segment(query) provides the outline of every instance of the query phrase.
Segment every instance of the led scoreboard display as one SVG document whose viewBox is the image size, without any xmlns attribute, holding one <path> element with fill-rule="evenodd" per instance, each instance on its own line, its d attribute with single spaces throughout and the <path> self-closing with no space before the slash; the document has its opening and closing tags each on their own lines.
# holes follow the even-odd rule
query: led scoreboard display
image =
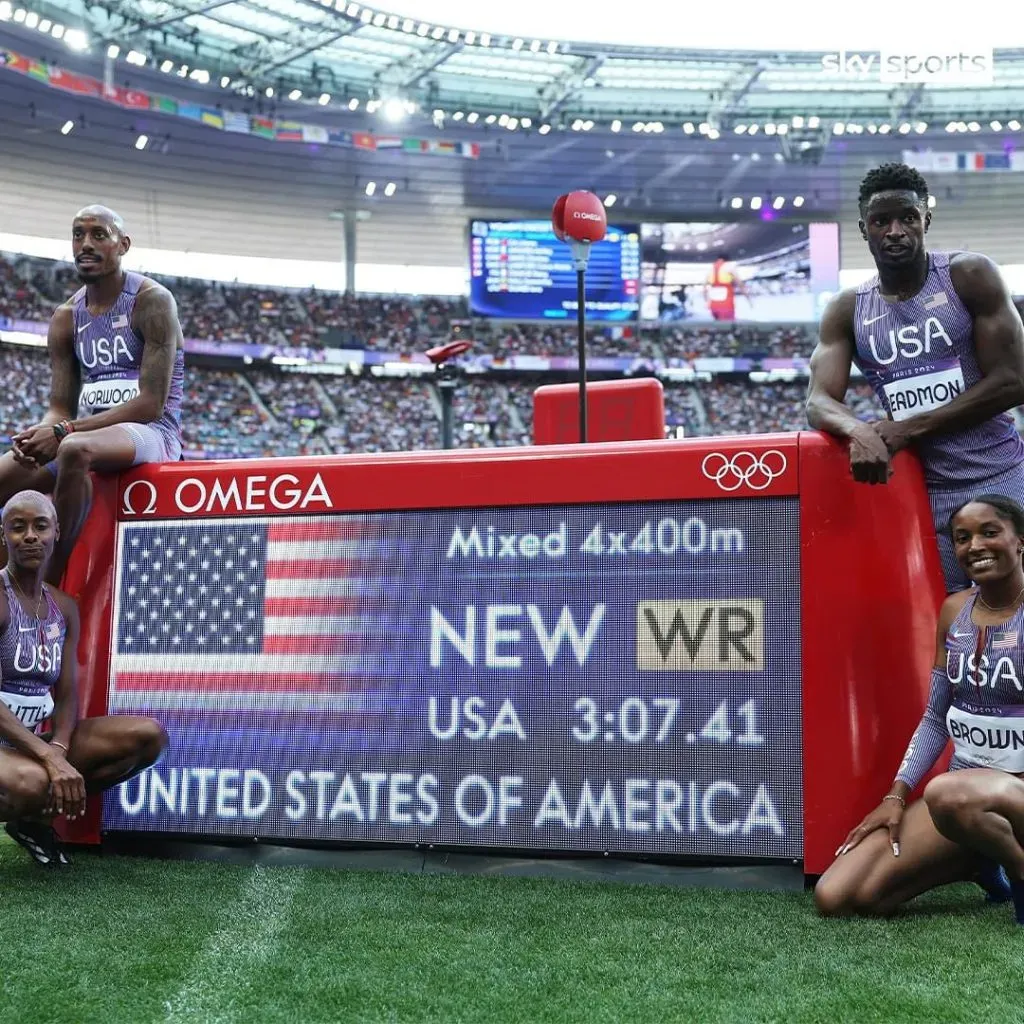
<svg viewBox="0 0 1024 1024">
<path fill-rule="evenodd" d="M 185 482 L 176 493 L 186 516 L 147 521 L 141 515 L 118 526 L 108 700 L 111 711 L 154 715 L 170 733 L 169 749 L 161 763 L 106 796 L 105 829 L 310 840 L 729 857 L 800 858 L 803 852 L 799 513 L 797 496 L 379 512 L 203 517 L 205 493 Z M 300 497 L 318 512 L 314 487 Z"/>
<path fill-rule="evenodd" d="M 568 244 L 557 240 L 549 221 L 476 221 L 470 225 L 470 296 L 472 312 L 479 316 L 530 319 L 574 320 L 577 312 L 577 276 Z M 592 246 L 586 281 L 586 315 L 589 320 L 608 322 L 635 321 L 639 311 L 640 247 L 639 227 L 609 226 L 605 240 Z"/>
</svg>

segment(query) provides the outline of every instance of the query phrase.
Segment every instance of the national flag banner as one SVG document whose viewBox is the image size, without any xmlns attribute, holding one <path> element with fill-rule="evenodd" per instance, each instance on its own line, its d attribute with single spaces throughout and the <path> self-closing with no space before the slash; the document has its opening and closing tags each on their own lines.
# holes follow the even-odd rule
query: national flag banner
<svg viewBox="0 0 1024 1024">
<path fill-rule="evenodd" d="M 271 139 L 275 139 L 275 129 L 273 119 L 254 116 L 251 119 L 251 134 L 264 138 Z"/>
<path fill-rule="evenodd" d="M 225 125 L 224 116 L 221 111 L 211 108 L 203 108 L 201 114 L 201 120 L 203 124 L 214 128 L 223 129 Z"/>
<path fill-rule="evenodd" d="M 118 562 L 117 621 L 110 700 L 121 712 L 133 708 L 286 710 L 293 707 L 343 708 L 351 703 L 347 695 L 375 677 L 381 659 L 373 657 L 372 646 L 382 638 L 377 624 L 381 605 L 379 530 L 359 516 L 331 519 L 305 516 L 275 520 L 245 520 L 133 524 L 124 531 Z"/>
<path fill-rule="evenodd" d="M 49 69 L 46 64 L 38 61 L 29 61 L 28 67 L 26 73 L 37 80 L 45 83 L 49 83 Z"/>
<path fill-rule="evenodd" d="M 329 134 L 326 128 L 321 126 L 304 124 L 301 126 L 302 136 L 302 140 L 306 142 L 327 144 L 329 140 Z"/>
<path fill-rule="evenodd" d="M 429 143 L 425 140 L 411 138 L 402 140 L 402 147 L 404 151 L 416 153 L 425 152 L 429 152 Z"/>
<path fill-rule="evenodd" d="M 235 112 L 228 111 L 224 113 L 224 130 L 229 133 L 246 134 L 250 134 L 250 120 L 248 115 Z"/>
<path fill-rule="evenodd" d="M 403 140 L 399 137 L 393 136 L 377 136 L 375 142 L 375 146 L 377 150 L 388 149 L 398 149 L 403 147 Z"/>
<path fill-rule="evenodd" d="M 988 152 L 984 154 L 984 168 L 987 170 L 1010 170 L 1010 158 L 1008 153 L 1004 152 Z"/>
<path fill-rule="evenodd" d="M 162 113 L 177 115 L 178 111 L 178 104 L 176 100 L 170 97 L 155 95 L 150 95 L 150 109 Z"/>
<path fill-rule="evenodd" d="M 448 141 L 434 140 L 429 143 L 429 152 L 438 155 L 456 155 L 459 151 L 458 144 Z"/>
<path fill-rule="evenodd" d="M 136 109 L 152 109 L 152 97 L 148 93 L 138 90 L 134 90 L 116 86 L 104 87 L 104 97 L 110 101 L 127 108 Z"/>
<path fill-rule="evenodd" d="M 303 127 L 300 123 L 289 121 L 277 121 L 275 124 L 275 138 L 279 141 L 303 141 Z"/>
<path fill-rule="evenodd" d="M 957 154 L 948 152 L 938 152 L 931 154 L 932 158 L 930 170 L 937 172 L 952 172 L 958 170 Z"/>
<path fill-rule="evenodd" d="M 183 103 L 179 103 L 177 112 L 179 117 L 202 122 L 202 108 L 199 104 Z"/>
<path fill-rule="evenodd" d="M 480 155 L 480 147 L 479 143 L 473 142 L 461 142 L 460 145 L 462 156 L 471 159 L 478 159 Z"/>
<path fill-rule="evenodd" d="M 329 144 L 349 147 L 353 147 L 353 133 L 349 131 L 328 131 L 328 140 Z"/>
<path fill-rule="evenodd" d="M 29 68 L 30 61 L 25 57 L 12 51 L 5 50 L 0 64 L 16 71 L 27 73 Z"/>
<path fill-rule="evenodd" d="M 352 136 L 353 144 L 355 148 L 367 150 L 376 150 L 376 139 L 372 134 L 363 132 L 355 132 Z"/>
<path fill-rule="evenodd" d="M 51 67 L 49 78 L 50 85 L 63 91 L 79 95 L 97 96 L 101 94 L 101 83 L 97 80 L 90 77 L 73 74 L 57 67 Z"/>
</svg>

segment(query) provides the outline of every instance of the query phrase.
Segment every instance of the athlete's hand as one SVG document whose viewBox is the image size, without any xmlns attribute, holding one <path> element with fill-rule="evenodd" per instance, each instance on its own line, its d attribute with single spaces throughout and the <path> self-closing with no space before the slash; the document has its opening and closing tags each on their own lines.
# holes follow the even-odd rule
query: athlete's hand
<svg viewBox="0 0 1024 1024">
<path fill-rule="evenodd" d="M 891 475 L 890 451 L 882 437 L 875 428 L 876 424 L 865 423 L 854 430 L 850 437 L 850 465 L 854 479 L 859 482 L 874 483 L 886 483 Z"/>
<path fill-rule="evenodd" d="M 843 855 L 856 847 L 872 832 L 884 828 L 888 830 L 890 845 L 894 856 L 899 856 L 899 842 L 902 819 L 905 812 L 904 806 L 898 800 L 883 800 L 878 807 L 868 814 L 847 836 L 844 842 L 836 852 L 836 856 Z"/>
<path fill-rule="evenodd" d="M 884 442 L 891 455 L 909 446 L 910 439 L 904 426 L 900 423 L 890 420 L 879 420 L 870 424 L 872 428 Z"/>
<path fill-rule="evenodd" d="M 58 815 L 65 814 L 72 820 L 84 813 L 86 804 L 86 793 L 84 777 L 55 749 L 51 748 L 44 759 L 43 764 L 50 781 L 47 811 Z"/>
<path fill-rule="evenodd" d="M 59 442 L 53 431 L 52 425 L 36 425 L 17 435 L 12 439 L 15 447 L 21 451 L 25 458 L 30 459 L 38 466 L 44 465 L 56 457 Z"/>
</svg>

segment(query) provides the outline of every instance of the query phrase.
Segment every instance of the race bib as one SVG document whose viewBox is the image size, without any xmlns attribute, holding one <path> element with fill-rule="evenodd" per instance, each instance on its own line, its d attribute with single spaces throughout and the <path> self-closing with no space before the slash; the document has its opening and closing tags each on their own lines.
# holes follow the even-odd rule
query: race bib
<svg viewBox="0 0 1024 1024">
<path fill-rule="evenodd" d="M 25 727 L 34 731 L 40 723 L 47 719 L 53 714 L 54 704 L 51 693 L 48 691 L 42 694 L 24 695 L 0 690 L 0 699 Z"/>
<path fill-rule="evenodd" d="M 964 392 L 965 388 L 962 370 L 958 360 L 920 374 L 888 382 L 882 385 L 893 420 L 900 421 L 923 412 L 927 412 L 944 406 Z"/>
<path fill-rule="evenodd" d="M 947 713 L 946 725 L 958 756 L 978 766 L 997 769 L 1015 774 L 1024 773 L 1024 705 L 1004 705 L 992 707 L 975 706 L 962 701 L 955 701 Z"/>
<path fill-rule="evenodd" d="M 92 415 L 122 405 L 131 400 L 138 397 L 140 393 L 138 375 L 121 378 L 114 378 L 88 383 L 83 386 L 79 400 L 80 415 Z"/>
</svg>

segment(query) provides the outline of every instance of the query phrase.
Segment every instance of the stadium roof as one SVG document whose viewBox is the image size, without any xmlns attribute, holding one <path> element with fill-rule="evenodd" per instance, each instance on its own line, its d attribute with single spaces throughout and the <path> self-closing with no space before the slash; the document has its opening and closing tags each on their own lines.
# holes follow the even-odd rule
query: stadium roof
<svg viewBox="0 0 1024 1024">
<path fill-rule="evenodd" d="M 763 124 L 794 117 L 820 118 L 825 131 L 837 120 L 949 122 L 1014 118 L 1024 116 L 1024 49 L 997 49 L 986 73 L 967 67 L 958 80 L 933 83 L 882 81 L 880 51 L 843 51 L 844 68 L 837 67 L 838 51 L 757 49 L 748 31 L 748 49 L 688 49 L 635 44 L 637 22 L 656 37 L 664 21 L 630 14 L 631 31 L 618 33 L 621 42 L 578 42 L 555 37 L 489 32 L 484 25 L 439 23 L 414 16 L 417 10 L 457 14 L 454 5 L 395 0 L 396 10 L 368 7 L 354 0 L 24 0 L 0 0 L 0 20 L 28 19 L 83 32 L 74 42 L 98 55 L 157 68 L 247 96 L 290 97 L 313 104 L 372 103 L 374 112 L 397 121 L 418 109 L 440 122 L 461 115 L 471 125 L 491 114 L 528 118 L 532 127 L 574 120 L 602 124 L 639 118 L 671 126 L 690 121 L 729 131 L 739 123 Z M 700 21 L 730 22 L 731 37 L 740 40 L 737 7 L 720 16 Z M 580 35 L 616 35 L 583 22 Z M 790 19 L 784 8 L 771 8 L 773 19 Z M 1001 42 L 1019 42 L 1011 27 Z M 477 6 L 478 19 L 496 18 Z M 794 48 L 803 38 L 793 29 Z"/>
</svg>

